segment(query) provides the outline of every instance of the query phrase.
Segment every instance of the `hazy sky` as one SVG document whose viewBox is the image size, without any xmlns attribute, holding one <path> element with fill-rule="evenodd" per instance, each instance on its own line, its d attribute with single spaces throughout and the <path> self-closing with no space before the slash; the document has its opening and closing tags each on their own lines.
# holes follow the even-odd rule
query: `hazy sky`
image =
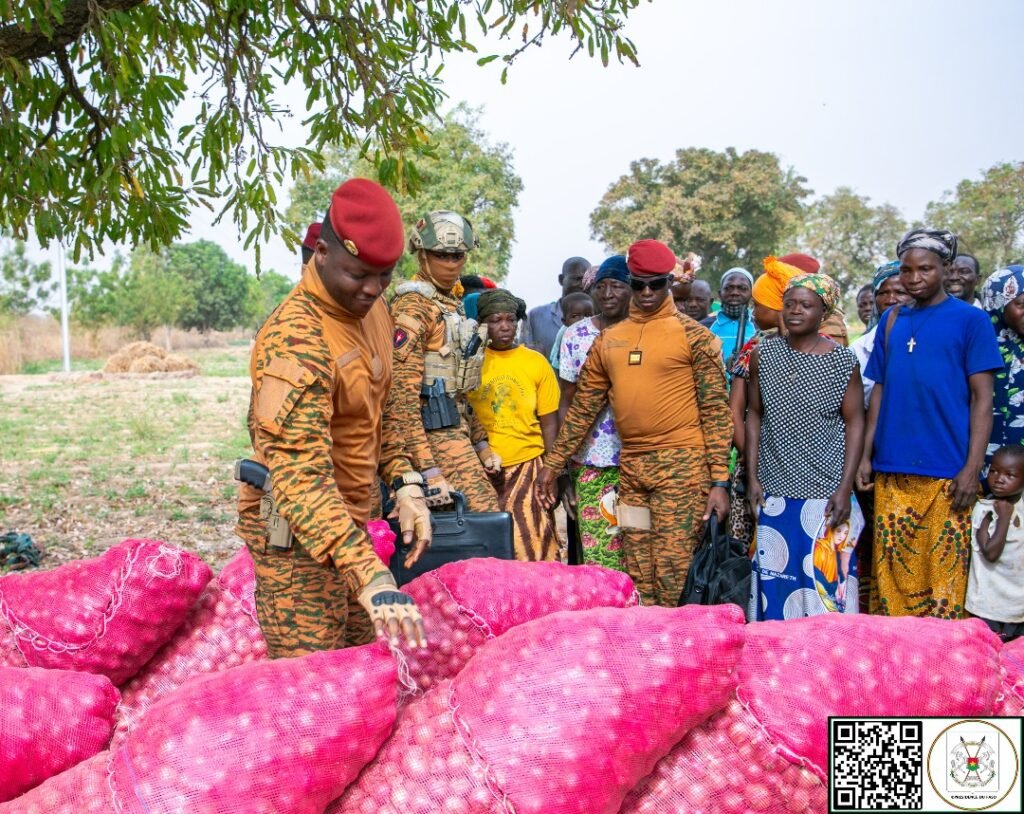
<svg viewBox="0 0 1024 814">
<path fill-rule="evenodd" d="M 627 30 L 637 46 L 641 67 L 611 65 L 607 68 L 581 54 L 570 61 L 568 40 L 553 40 L 523 56 L 501 87 L 497 63 L 480 69 L 473 58 L 448 60 L 444 73 L 451 100 L 484 106 L 482 125 L 492 140 L 509 143 L 525 186 L 515 218 L 516 237 L 508 286 L 535 305 L 557 296 L 557 273 L 564 258 L 579 253 L 597 263 L 604 249 L 590 239 L 589 215 L 608 186 L 638 158 L 672 159 L 675 149 L 689 147 L 756 149 L 774 152 L 805 176 L 817 196 L 846 184 L 875 202 L 895 203 L 909 218 L 921 218 L 926 203 L 996 162 L 1024 160 L 1024 57 L 1024 3 L 1019 0 L 813 2 L 809 0 L 719 0 L 715 3 L 655 0 L 631 14 Z M 212 230 L 199 210 L 192 236 L 216 239 L 238 260 L 251 264 L 229 224 Z M 263 266 L 297 275 L 298 257 L 276 239 L 263 246 Z"/>
</svg>

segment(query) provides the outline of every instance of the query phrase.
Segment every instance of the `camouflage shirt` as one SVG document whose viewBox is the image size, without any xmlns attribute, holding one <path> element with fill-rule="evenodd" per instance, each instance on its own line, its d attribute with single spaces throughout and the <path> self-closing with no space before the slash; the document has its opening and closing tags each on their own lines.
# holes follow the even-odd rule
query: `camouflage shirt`
<svg viewBox="0 0 1024 814">
<path fill-rule="evenodd" d="M 338 305 L 325 290 L 312 260 L 303 270 L 302 279 L 257 333 L 250 364 L 253 392 L 249 413 L 249 428 L 256 458 L 270 467 L 274 499 L 298 541 L 320 563 L 332 562 L 343 574 L 353 594 L 387 569 L 374 551 L 365 529 L 378 470 L 387 482 L 411 469 L 401 437 L 397 423 L 384 417 L 391 383 L 393 326 L 384 300 L 377 301 L 363 320 L 354 317 Z M 239 513 L 257 511 L 260 492 L 243 484 L 239 501 Z"/>
<path fill-rule="evenodd" d="M 406 449 L 415 469 L 422 472 L 435 467 L 444 469 L 443 463 L 435 461 L 422 419 L 420 391 L 424 376 L 424 354 L 429 351 L 438 351 L 445 345 L 446 337 L 444 314 L 458 309 L 458 301 L 439 293 L 431 299 L 418 292 L 409 292 L 393 299 L 391 308 L 395 327 L 393 350 L 394 372 L 393 407 L 396 420 L 400 421 L 405 437 Z M 487 441 L 487 435 L 476 417 L 466 410 L 471 441 L 474 445 Z M 459 397 L 460 407 L 465 407 L 465 400 Z"/>
<path fill-rule="evenodd" d="M 545 456 L 546 466 L 561 470 L 590 430 L 594 420 L 606 403 L 610 403 L 624 454 L 670 449 L 704 449 L 712 480 L 727 481 L 732 435 L 732 424 L 719 340 L 707 329 L 685 315 L 679 315 L 669 297 L 654 313 L 646 314 L 631 306 L 628 318 L 604 330 L 594 342 L 580 372 L 576 393 L 551 453 Z"/>
</svg>

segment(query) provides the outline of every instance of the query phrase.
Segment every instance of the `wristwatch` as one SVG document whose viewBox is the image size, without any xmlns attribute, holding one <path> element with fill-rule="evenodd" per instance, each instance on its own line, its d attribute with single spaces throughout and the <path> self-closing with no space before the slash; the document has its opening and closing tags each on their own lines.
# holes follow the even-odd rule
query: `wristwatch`
<svg viewBox="0 0 1024 814">
<path fill-rule="evenodd" d="M 717 487 L 729 490 L 731 485 L 729 481 L 712 481 L 710 485 L 711 489 Z"/>
<path fill-rule="evenodd" d="M 403 487 L 411 485 L 417 485 L 422 487 L 424 484 L 424 480 L 421 474 L 415 471 L 409 471 L 393 480 L 391 486 L 392 490 L 396 492 Z"/>
</svg>

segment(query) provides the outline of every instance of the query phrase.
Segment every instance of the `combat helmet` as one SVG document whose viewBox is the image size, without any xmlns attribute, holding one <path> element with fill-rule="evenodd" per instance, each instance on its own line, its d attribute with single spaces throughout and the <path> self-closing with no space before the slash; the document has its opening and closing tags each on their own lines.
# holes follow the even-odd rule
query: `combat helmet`
<svg viewBox="0 0 1024 814">
<path fill-rule="evenodd" d="M 410 234 L 409 241 L 410 251 L 414 253 L 421 250 L 443 253 L 452 252 L 468 252 L 477 246 L 471 223 L 465 218 L 455 212 L 443 210 L 431 212 L 419 219 Z"/>
</svg>

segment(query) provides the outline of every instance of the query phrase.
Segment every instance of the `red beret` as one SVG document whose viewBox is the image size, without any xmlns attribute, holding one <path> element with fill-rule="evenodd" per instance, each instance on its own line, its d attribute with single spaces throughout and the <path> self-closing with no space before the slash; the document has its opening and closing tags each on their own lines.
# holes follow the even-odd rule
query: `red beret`
<svg viewBox="0 0 1024 814">
<path fill-rule="evenodd" d="M 305 237 L 302 242 L 303 247 L 310 250 L 315 250 L 317 241 L 319 238 L 321 232 L 322 224 L 318 222 L 309 225 Z"/>
<path fill-rule="evenodd" d="M 485 289 L 496 289 L 497 287 L 496 283 L 488 278 L 484 277 L 480 277 L 481 283 Z"/>
<path fill-rule="evenodd" d="M 793 253 L 776 258 L 781 262 L 799 269 L 808 274 L 815 274 L 820 270 L 821 266 L 819 261 L 809 255 L 798 253 Z"/>
<path fill-rule="evenodd" d="M 627 267 L 632 274 L 638 276 L 652 276 L 668 274 L 673 271 L 677 263 L 676 255 L 663 243 L 652 239 L 644 239 L 636 242 L 629 247 L 626 257 Z"/>
<path fill-rule="evenodd" d="M 392 197 L 382 186 L 368 179 L 357 178 L 346 181 L 333 192 L 329 214 L 331 227 L 342 244 L 350 253 L 374 267 L 384 267 L 394 265 L 402 255 L 405 247 L 405 234 L 400 212 Z"/>
</svg>

